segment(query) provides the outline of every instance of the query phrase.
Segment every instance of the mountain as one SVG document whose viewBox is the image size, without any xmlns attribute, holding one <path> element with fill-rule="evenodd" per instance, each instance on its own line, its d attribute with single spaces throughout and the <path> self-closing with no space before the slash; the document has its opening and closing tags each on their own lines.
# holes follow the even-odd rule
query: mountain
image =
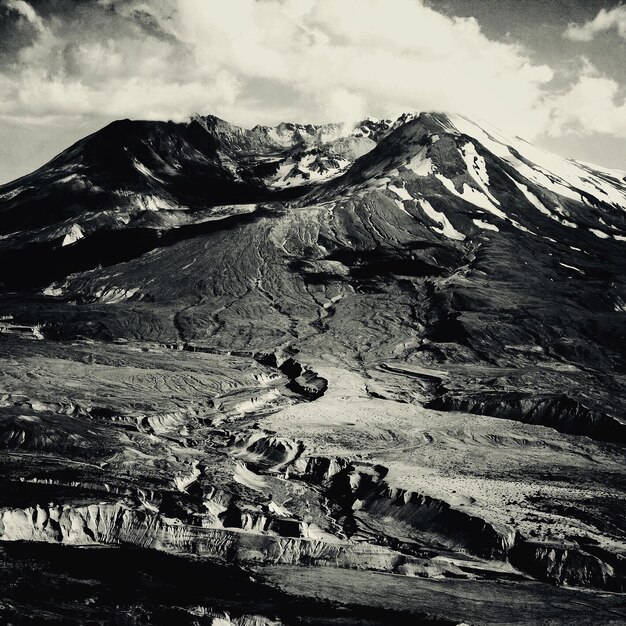
<svg viewBox="0 0 626 626">
<path fill-rule="evenodd" d="M 351 128 L 339 124 L 238 127 L 212 116 L 194 116 L 187 124 L 119 120 L 77 143 L 35 172 L 0 188 L 0 421 L 4 494 L 0 507 L 0 539 L 62 544 L 119 545 L 172 553 L 222 559 L 250 569 L 256 581 L 301 602 L 300 616 L 337 615 L 342 601 L 346 623 L 384 623 L 392 613 L 398 623 L 518 623 L 615 622 L 616 592 L 624 589 L 624 467 L 626 372 L 626 173 L 558 157 L 476 119 L 442 113 L 420 113 L 389 120 L 365 119 Z M 214 618 L 223 609 L 266 624 L 273 615 L 291 624 L 278 598 L 252 613 L 237 597 L 206 596 Z M 145 598 L 125 605 L 192 624 L 189 600 L 171 596 L 154 609 Z M 18 552 L 7 555 L 6 567 L 29 583 Z M 505 585 L 512 602 L 494 600 L 499 585 Z M 36 555 L 43 577 L 56 564 Z M 585 596 L 546 584 L 589 588 Z M 69 606 L 52 603 L 46 609 L 63 616 Z M 330 565 L 315 574 L 294 565 Z M 390 598 L 406 585 L 405 605 Z M 465 597 L 450 607 L 440 594 Z"/>
</svg>

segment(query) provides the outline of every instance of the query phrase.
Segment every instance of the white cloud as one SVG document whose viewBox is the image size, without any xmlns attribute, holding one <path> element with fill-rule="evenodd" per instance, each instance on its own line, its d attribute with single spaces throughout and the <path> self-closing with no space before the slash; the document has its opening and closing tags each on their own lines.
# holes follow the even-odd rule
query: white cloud
<svg viewBox="0 0 626 626">
<path fill-rule="evenodd" d="M 336 115 L 337 102 L 342 100 L 344 116 L 353 117 L 366 111 L 374 115 L 396 115 L 405 110 L 450 110 L 478 112 L 500 124 L 509 124 L 512 110 L 517 113 L 517 131 L 532 132 L 540 121 L 542 112 L 536 107 L 543 84 L 553 78 L 550 68 L 532 63 L 519 46 L 491 41 L 483 35 L 475 19 L 450 19 L 415 0 L 398 0 L 391 5 L 383 0 L 334 0 L 267 2 L 236 0 L 228 3 L 228 8 L 216 10 L 215 5 L 198 0 L 183 0 L 176 3 L 177 10 L 168 26 L 179 38 L 192 46 L 198 65 L 217 63 L 240 78 L 263 78 L 287 85 L 301 95 L 292 115 L 322 120 Z M 356 105 L 352 112 L 344 109 L 349 99 Z M 302 111 L 302 102 L 308 103 L 308 108 Z"/>
<path fill-rule="evenodd" d="M 597 34 L 611 30 L 615 28 L 617 32 L 622 38 L 626 39 L 626 6 L 620 5 L 610 10 L 601 9 L 595 18 L 582 24 L 570 23 L 563 35 L 569 39 L 575 41 L 587 42 L 592 41 Z"/>
<path fill-rule="evenodd" d="M 448 18 L 424 6 L 420 0 L 398 0 L 391 5 L 381 0 L 230 0 L 219 4 L 202 0 L 167 0 L 157 3 L 107 0 L 91 7 L 92 14 L 104 8 L 126 22 L 124 27 L 103 32 L 95 15 L 90 23 L 85 9 L 80 14 L 81 28 L 72 27 L 73 14 L 43 22 L 38 40 L 20 52 L 18 65 L 3 70 L 0 113 L 11 116 L 56 115 L 97 115 L 183 119 L 194 111 L 212 112 L 239 123 L 274 122 L 285 116 L 306 121 L 355 118 L 364 115 L 395 115 L 405 110 L 450 110 L 479 113 L 501 125 L 508 124 L 514 111 L 517 132 L 533 133 L 546 115 L 539 105 L 542 87 L 553 76 L 550 67 L 534 64 L 519 46 L 488 40 L 474 19 Z M 149 12 L 165 37 L 158 37 L 139 30 L 136 11 Z M 40 19 L 24 0 L 10 0 L 30 19 Z"/>
<path fill-rule="evenodd" d="M 132 0 L 105 0 L 66 11 L 61 17 L 43 20 L 25 0 L 4 0 L 38 25 L 39 37 L 19 51 L 17 62 L 0 69 L 0 113 L 5 119 L 119 117 L 183 120 L 194 112 L 211 113 L 245 125 L 283 121 L 352 121 L 365 115 L 395 116 L 404 111 L 433 110 L 477 114 L 502 128 L 530 138 L 542 132 L 563 133 L 575 129 L 622 128 L 623 107 L 616 100 L 618 92 L 610 80 L 585 72 L 569 92 L 552 97 L 546 89 L 554 74 L 550 67 L 534 62 L 527 50 L 516 44 L 489 40 L 474 18 L 450 18 L 425 6 L 421 0 L 226 0 L 217 3 L 204 0 L 162 0 L 156 4 Z M 604 99 L 595 97 L 592 89 L 603 89 Z M 602 112 L 603 119 L 589 112 Z"/>
<path fill-rule="evenodd" d="M 6 0 L 6 5 L 7 7 L 16 11 L 24 17 L 31 23 L 36 26 L 42 28 L 43 26 L 42 21 L 30 4 L 24 0 Z"/>
<path fill-rule="evenodd" d="M 620 137 L 626 137 L 626 101 L 620 95 L 620 86 L 616 81 L 600 74 L 588 62 L 586 70 L 567 91 L 550 99 L 551 121 L 547 128 L 548 135 L 557 136 L 576 134 L 602 133 Z"/>
</svg>

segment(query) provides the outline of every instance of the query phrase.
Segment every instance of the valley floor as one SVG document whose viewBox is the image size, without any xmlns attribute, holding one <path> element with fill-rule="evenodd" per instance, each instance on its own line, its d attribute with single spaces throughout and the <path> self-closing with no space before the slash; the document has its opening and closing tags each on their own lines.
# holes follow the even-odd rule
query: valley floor
<svg viewBox="0 0 626 626">
<path fill-rule="evenodd" d="M 221 623 L 226 611 L 237 624 L 305 623 L 370 624 L 399 623 L 450 624 L 616 624 L 624 621 L 622 556 L 625 550 L 623 514 L 623 459 L 619 446 L 513 420 L 426 408 L 424 400 L 433 381 L 460 376 L 462 372 L 382 360 L 377 366 L 350 370 L 331 359 L 302 363 L 282 355 L 223 351 L 141 342 L 54 341 L 8 336 L 0 343 L 0 425 L 2 489 L 0 499 L 1 576 L 6 580 L 0 606 L 10 623 L 86 622 L 92 619 L 138 623 Z M 120 594 L 120 579 L 133 585 L 133 598 Z M 224 575 L 243 581 L 221 588 Z M 180 575 L 181 584 L 172 581 L 169 562 Z"/>
</svg>

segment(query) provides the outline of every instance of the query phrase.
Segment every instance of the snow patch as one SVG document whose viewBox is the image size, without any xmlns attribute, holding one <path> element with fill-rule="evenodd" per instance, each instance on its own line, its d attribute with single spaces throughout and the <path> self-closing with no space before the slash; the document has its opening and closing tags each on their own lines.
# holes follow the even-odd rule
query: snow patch
<svg viewBox="0 0 626 626">
<path fill-rule="evenodd" d="M 351 162 L 345 158 L 333 155 L 326 156 L 313 153 L 309 153 L 301 157 L 291 157 L 283 161 L 276 172 L 268 180 L 268 186 L 275 188 L 294 187 L 327 180 L 337 177 L 347 169 Z"/>
<path fill-rule="evenodd" d="M 73 224 L 67 232 L 64 237 L 61 244 L 62 248 L 64 246 L 70 245 L 83 238 L 84 236 L 82 230 L 78 224 Z"/>
<path fill-rule="evenodd" d="M 596 236 L 602 239 L 608 239 L 610 236 L 602 231 L 596 229 L 590 228 L 589 230 Z"/>
<path fill-rule="evenodd" d="M 458 115 L 449 115 L 450 119 L 458 131 L 474 138 L 494 154 L 507 162 L 526 178 L 554 193 L 581 202 L 585 200 L 580 192 L 584 192 L 600 200 L 626 209 L 626 185 L 622 181 L 622 172 L 565 159 L 533 145 L 517 137 L 513 138 L 507 137 L 498 129 L 485 122 Z M 513 151 L 520 155 L 521 160 Z"/>
<path fill-rule="evenodd" d="M 516 186 L 522 193 L 531 205 L 538 209 L 542 213 L 550 218 L 555 219 L 553 213 L 548 209 L 543 204 L 536 195 L 531 192 L 527 186 L 523 184 L 518 182 L 514 179 L 509 176 Z"/>
<path fill-rule="evenodd" d="M 492 195 L 489 189 L 489 177 L 486 168 L 486 164 L 484 158 L 478 154 L 474 145 L 470 141 L 461 148 L 461 154 L 465 162 L 468 173 L 469 173 L 493 204 L 500 205 L 499 201 Z"/>
<path fill-rule="evenodd" d="M 388 189 L 398 196 L 402 200 L 413 200 L 413 198 L 410 194 L 405 187 L 398 187 L 394 185 L 388 185 Z"/>
<path fill-rule="evenodd" d="M 428 201 L 424 199 L 418 199 L 418 203 L 426 215 L 434 221 L 442 225 L 438 228 L 433 228 L 433 230 L 451 239 L 460 241 L 465 240 L 465 235 L 457 231 L 447 218 L 444 213 L 436 211 Z"/>
<path fill-rule="evenodd" d="M 525 197 L 531 205 L 538 209 L 541 213 L 565 226 L 572 228 L 577 228 L 576 224 L 564 218 L 558 216 L 551 212 L 534 193 L 532 193 L 528 187 L 522 183 L 520 183 L 511 177 L 507 175 Z M 566 214 L 562 209 L 558 210 L 562 214 Z"/>
<path fill-rule="evenodd" d="M 55 183 L 56 184 L 66 183 L 74 181 L 82 182 L 83 177 L 77 174 L 71 174 L 67 176 L 57 180 Z"/>
<path fill-rule="evenodd" d="M 137 171 L 150 178 L 158 182 L 163 183 L 164 181 L 158 177 L 148 168 L 143 164 L 137 160 L 133 158 L 133 165 Z"/>
<path fill-rule="evenodd" d="M 499 232 L 499 228 L 496 226 L 488 222 L 483 221 L 478 219 L 472 219 L 473 223 L 478 227 L 484 230 L 488 230 L 496 232 Z"/>
<path fill-rule="evenodd" d="M 414 216 L 409 213 L 404 206 L 404 201 L 398 199 L 394 200 L 394 201 L 400 210 L 404 212 L 406 214 L 414 220 Z"/>
<path fill-rule="evenodd" d="M 560 262 L 558 264 L 566 268 L 574 270 L 584 275 L 585 273 L 584 271 L 577 267 Z"/>
<path fill-rule="evenodd" d="M 430 158 L 426 157 L 427 146 L 424 146 L 406 164 L 405 167 L 414 173 L 419 176 L 428 176 L 434 172 L 434 166 Z"/>
<path fill-rule="evenodd" d="M 458 197 L 476 206 L 494 214 L 502 219 L 507 219 L 506 214 L 496 207 L 493 204 L 486 195 L 464 183 L 461 194 L 457 191 L 452 181 L 441 174 L 437 173 L 436 178 L 442 182 L 449 191 Z"/>
<path fill-rule="evenodd" d="M 515 220 L 511 219 L 509 219 L 510 223 L 516 228 L 522 231 L 536 236 L 536 233 L 533 232 Z"/>
</svg>

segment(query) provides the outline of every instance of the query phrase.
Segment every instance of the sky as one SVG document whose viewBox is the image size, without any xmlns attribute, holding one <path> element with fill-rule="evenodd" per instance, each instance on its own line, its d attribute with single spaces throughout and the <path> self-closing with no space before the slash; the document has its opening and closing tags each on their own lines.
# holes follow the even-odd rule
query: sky
<svg viewBox="0 0 626 626">
<path fill-rule="evenodd" d="M 32 171 L 77 140 L 118 118 L 187 120 L 192 113 L 213 114 L 240 125 L 273 124 L 282 121 L 353 123 L 366 116 L 395 117 L 405 111 L 445 111 L 479 116 L 502 129 L 562 155 L 626 171 L 626 3 L 595 0 L 0 0 L 0 184 Z"/>
</svg>

